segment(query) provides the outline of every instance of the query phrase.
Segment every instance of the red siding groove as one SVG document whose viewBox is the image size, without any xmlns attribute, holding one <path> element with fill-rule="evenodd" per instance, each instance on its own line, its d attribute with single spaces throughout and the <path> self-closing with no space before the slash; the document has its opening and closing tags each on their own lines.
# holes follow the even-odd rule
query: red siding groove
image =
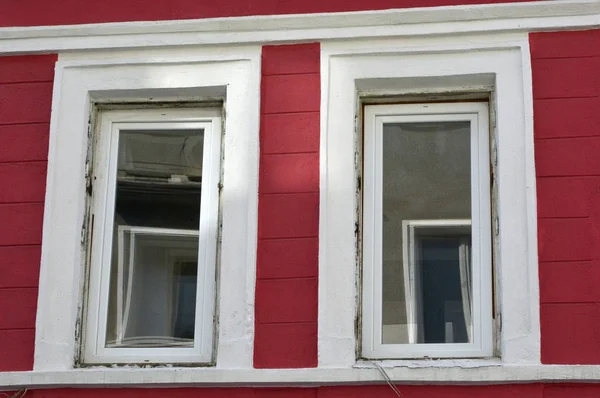
<svg viewBox="0 0 600 398">
<path fill-rule="evenodd" d="M 56 55 L 0 57 L 0 371 L 32 370 L 33 363 L 36 307 L 41 245 L 41 240 L 46 176 L 49 126 L 52 96 L 52 85 Z"/>
<path fill-rule="evenodd" d="M 600 130 L 600 30 L 567 32 L 537 33 L 530 35 L 532 66 L 538 210 L 538 233 L 540 280 L 542 362 L 548 364 L 600 364 L 600 247 Z M 571 386 L 553 386 L 546 389 L 545 397 L 582 396 L 600 396 L 598 388 L 575 388 Z"/>
<path fill-rule="evenodd" d="M 256 322 L 254 364 L 255 368 L 297 368 L 317 366 L 318 251 L 319 183 L 319 166 L 320 44 L 301 44 L 297 45 L 263 47 L 262 65 L 259 206 L 256 300 Z"/>
</svg>

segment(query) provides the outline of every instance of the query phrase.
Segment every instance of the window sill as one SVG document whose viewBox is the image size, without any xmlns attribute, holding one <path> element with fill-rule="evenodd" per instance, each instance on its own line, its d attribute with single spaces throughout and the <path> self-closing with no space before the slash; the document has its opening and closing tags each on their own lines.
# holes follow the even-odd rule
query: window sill
<svg viewBox="0 0 600 398">
<path fill-rule="evenodd" d="M 374 369 L 377 365 L 384 369 L 403 368 L 413 369 L 430 368 L 461 368 L 465 369 L 491 367 L 506 366 L 499 358 L 488 358 L 466 359 L 456 358 L 458 359 L 405 359 L 383 360 L 360 360 L 352 367 L 356 369 Z"/>
<path fill-rule="evenodd" d="M 380 384 L 385 382 L 379 370 L 373 367 L 289 369 L 228 369 L 206 368 L 96 368 L 56 371 L 0 372 L 0 385 L 2 389 L 104 386 L 154 387 L 193 386 L 201 387 L 214 386 L 228 387 L 237 386 L 294 386 Z M 484 360 L 473 366 L 463 366 L 466 361 L 462 364 L 442 366 L 412 367 L 413 365 L 386 368 L 386 373 L 396 384 L 476 384 L 527 383 L 548 381 L 575 382 L 600 382 L 600 365 L 506 365 L 489 362 L 487 366 Z"/>
</svg>

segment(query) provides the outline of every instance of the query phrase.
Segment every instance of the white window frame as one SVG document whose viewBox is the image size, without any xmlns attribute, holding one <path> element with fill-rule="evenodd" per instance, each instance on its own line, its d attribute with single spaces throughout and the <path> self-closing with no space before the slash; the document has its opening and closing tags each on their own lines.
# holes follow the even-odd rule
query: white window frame
<svg viewBox="0 0 600 398">
<path fill-rule="evenodd" d="M 90 275 L 84 331 L 83 364 L 137 363 L 208 363 L 212 361 L 214 322 L 215 279 L 217 263 L 218 213 L 221 149 L 221 109 L 195 107 L 181 109 L 167 108 L 120 110 L 101 110 L 98 115 L 99 123 L 93 153 L 94 165 L 92 169 L 93 191 L 91 214 L 94 218 L 91 247 Z M 189 231 L 127 227 L 131 232 L 132 241 L 136 233 L 150 233 L 177 236 L 198 235 L 198 270 L 194 342 L 192 347 L 106 347 L 106 338 L 113 244 L 120 130 L 203 130 L 202 188 L 200 205 L 200 222 L 198 231 Z M 118 232 L 120 237 L 124 231 L 122 226 Z"/>
<path fill-rule="evenodd" d="M 89 128 L 94 104 L 133 103 L 148 103 L 222 101 L 224 109 L 222 147 L 222 188 L 220 194 L 219 280 L 216 287 L 218 312 L 215 316 L 218 332 L 214 340 L 214 369 L 253 369 L 254 309 L 258 199 L 256 193 L 258 189 L 260 85 L 260 45 L 224 48 L 170 48 L 71 54 L 60 54 L 56 67 L 52 109 L 39 293 L 35 340 L 34 371 L 73 371 L 81 355 L 81 329 L 85 291 L 85 265 L 88 261 L 84 243 L 89 220 L 87 216 L 86 178 L 89 168 L 87 154 L 93 135 Z"/>
<path fill-rule="evenodd" d="M 443 96 L 469 93 L 490 94 L 490 161 L 494 175 L 492 195 L 493 210 L 491 233 L 494 256 L 495 326 L 494 357 L 477 359 L 458 358 L 436 361 L 425 359 L 402 359 L 381 361 L 382 366 L 403 367 L 477 366 L 531 364 L 540 364 L 539 290 L 537 256 L 537 237 L 531 83 L 529 49 L 526 37 L 493 37 L 482 35 L 465 41 L 458 38 L 415 38 L 408 40 L 371 40 L 322 43 L 321 176 L 319 270 L 319 332 L 318 343 L 320 367 L 354 367 L 373 366 L 360 358 L 359 341 L 362 337 L 356 326 L 360 307 L 361 265 L 360 216 L 362 212 L 360 170 L 362 156 L 360 136 L 363 98 L 410 96 L 412 102 L 422 99 L 443 100 Z M 417 379 L 421 372 L 411 369 Z"/>
<path fill-rule="evenodd" d="M 362 290 L 362 334 L 361 357 L 366 358 L 461 358 L 487 357 L 493 354 L 491 229 L 489 151 L 489 119 L 487 102 L 465 102 L 461 103 L 435 103 L 380 105 L 366 105 L 364 109 L 363 183 Z M 383 277 L 382 259 L 383 243 L 383 125 L 391 123 L 448 122 L 465 121 L 470 123 L 471 226 L 473 265 L 473 309 L 473 338 L 471 343 L 435 344 L 383 344 L 382 339 L 382 318 L 383 304 L 382 299 Z M 406 223 L 403 243 L 407 245 L 408 231 L 422 225 L 459 225 L 455 222 L 440 220 Z M 404 252 L 404 268 L 405 278 L 409 271 L 408 251 Z"/>
</svg>

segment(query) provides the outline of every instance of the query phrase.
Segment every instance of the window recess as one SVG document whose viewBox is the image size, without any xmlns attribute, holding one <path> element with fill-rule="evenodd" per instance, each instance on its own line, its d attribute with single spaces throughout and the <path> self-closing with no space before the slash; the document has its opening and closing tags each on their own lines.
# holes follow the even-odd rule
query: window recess
<svg viewBox="0 0 600 398">
<path fill-rule="evenodd" d="M 362 337 L 361 356 L 370 359 L 405 358 L 462 358 L 487 357 L 493 355 L 492 275 L 488 104 L 482 102 L 463 102 L 459 103 L 443 103 L 368 105 L 364 107 L 363 181 L 363 230 L 362 249 L 363 257 Z"/>
<path fill-rule="evenodd" d="M 100 110 L 93 154 L 94 164 L 92 178 L 94 186 L 90 209 L 94 219 L 90 251 L 89 282 L 82 362 L 87 364 L 172 363 L 212 363 L 214 355 L 213 348 L 218 212 L 218 188 L 220 176 L 221 109 L 215 108 L 157 109 Z"/>
</svg>

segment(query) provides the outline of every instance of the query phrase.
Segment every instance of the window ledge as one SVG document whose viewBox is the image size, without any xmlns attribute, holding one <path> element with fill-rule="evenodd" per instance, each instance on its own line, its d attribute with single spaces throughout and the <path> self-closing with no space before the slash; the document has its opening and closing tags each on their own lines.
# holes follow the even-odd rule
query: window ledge
<svg viewBox="0 0 600 398">
<path fill-rule="evenodd" d="M 384 369 L 401 368 L 415 369 L 426 368 L 473 368 L 492 367 L 503 366 L 503 362 L 498 358 L 479 358 L 477 359 L 417 359 L 395 360 L 359 360 L 354 366 L 355 369 L 371 369 L 379 366 Z"/>
<path fill-rule="evenodd" d="M 0 372 L 0 389 L 71 387 L 109 386 L 150 387 L 195 386 L 199 387 L 216 386 L 224 387 L 241 386 L 298 386 L 369 384 L 382 384 L 384 380 L 379 370 L 374 367 L 290 369 L 227 369 L 205 368 L 96 368 L 56 371 Z M 388 368 L 384 369 L 392 381 L 398 384 L 477 384 L 522 383 L 552 381 L 589 383 L 600 381 L 600 365 L 486 365 L 467 367 L 459 365 L 457 360 L 456 366 L 433 366 L 416 368 L 407 366 Z"/>
</svg>

